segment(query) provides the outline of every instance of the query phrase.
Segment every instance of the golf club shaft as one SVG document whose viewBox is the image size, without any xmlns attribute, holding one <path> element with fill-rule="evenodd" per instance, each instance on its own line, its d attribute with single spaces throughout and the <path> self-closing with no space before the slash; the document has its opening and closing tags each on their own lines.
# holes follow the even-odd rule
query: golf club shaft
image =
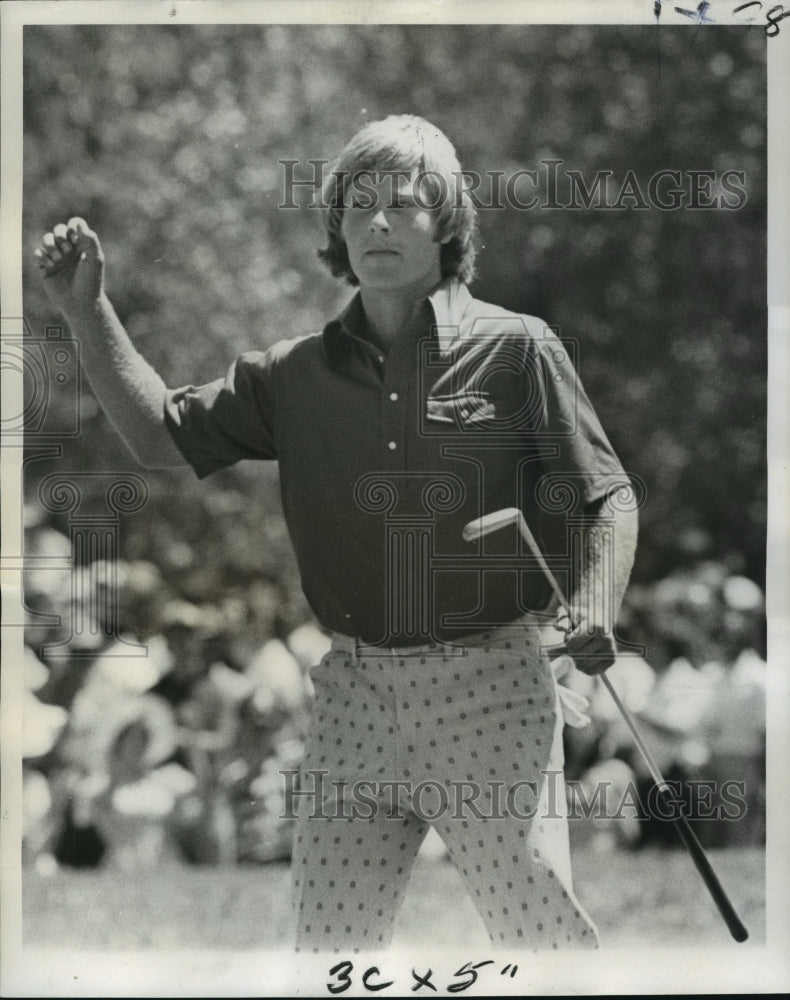
<svg viewBox="0 0 790 1000">
<path fill-rule="evenodd" d="M 680 813 L 672 816 L 672 820 L 681 839 L 714 900 L 734 939 L 740 943 L 748 939 L 748 931 L 738 916 L 724 889 L 714 871 L 697 837 L 685 816 Z M 638 731 L 630 713 L 604 673 L 600 677 L 613 699 L 630 730 L 662 798 L 666 798 L 669 788 L 658 767 Z M 670 806 L 677 804 L 668 799 Z"/>
<path fill-rule="evenodd" d="M 679 814 L 671 818 L 677 831 L 735 940 L 741 943 L 748 938 L 748 931 L 738 916 L 710 863 L 699 841 L 685 816 Z M 489 515 L 467 525 L 463 535 L 469 540 L 499 529 L 507 524 L 515 523 L 551 587 L 557 600 L 570 619 L 572 626 L 576 626 L 570 604 L 559 585 L 520 510 L 513 508 Z M 599 675 L 628 727 L 655 783 L 661 796 L 665 798 L 669 788 L 649 750 L 638 731 L 633 718 L 608 678 L 603 673 Z"/>
</svg>

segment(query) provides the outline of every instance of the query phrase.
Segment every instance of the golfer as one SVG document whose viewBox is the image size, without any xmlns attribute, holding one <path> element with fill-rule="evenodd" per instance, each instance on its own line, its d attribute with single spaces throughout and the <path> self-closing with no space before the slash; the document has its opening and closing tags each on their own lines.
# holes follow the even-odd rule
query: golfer
<svg viewBox="0 0 790 1000">
<path fill-rule="evenodd" d="M 319 331 L 241 355 L 218 381 L 170 390 L 134 348 L 104 291 L 104 257 L 97 236 L 81 218 L 53 227 L 36 250 L 49 295 L 79 341 L 85 372 L 103 409 L 142 464 L 148 468 L 189 464 L 200 478 L 242 459 L 278 460 L 284 512 L 307 597 L 318 620 L 333 636 L 331 651 L 312 671 L 315 697 L 311 729 L 296 798 L 299 813 L 292 862 L 297 949 L 346 952 L 387 947 L 416 855 L 431 825 L 438 831 L 495 945 L 534 950 L 597 946 L 596 929 L 574 895 L 563 801 L 562 704 L 540 630 L 552 619 L 551 590 L 512 528 L 469 543 L 462 538 L 465 523 L 502 508 L 519 508 L 567 585 L 578 627 L 567 636 L 566 647 L 586 673 L 601 673 L 614 662 L 613 622 L 630 573 L 636 537 L 636 512 L 619 501 L 629 482 L 581 387 L 567 350 L 541 321 L 475 299 L 467 287 L 474 274 L 476 211 L 451 142 L 435 127 L 417 116 L 396 116 L 366 125 L 345 147 L 322 189 L 327 245 L 319 254 L 334 275 L 359 288 L 345 310 Z M 569 524 L 552 512 L 557 488 L 577 498 Z"/>
</svg>

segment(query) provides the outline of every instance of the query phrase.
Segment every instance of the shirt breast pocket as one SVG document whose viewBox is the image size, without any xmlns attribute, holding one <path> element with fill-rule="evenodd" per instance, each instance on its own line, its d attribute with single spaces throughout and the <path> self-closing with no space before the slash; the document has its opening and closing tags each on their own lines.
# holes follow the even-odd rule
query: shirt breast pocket
<svg viewBox="0 0 790 1000">
<path fill-rule="evenodd" d="M 487 394 L 478 392 L 428 397 L 426 404 L 426 428 L 428 432 L 454 429 L 460 431 L 490 427 L 497 418 L 497 404 Z"/>
</svg>

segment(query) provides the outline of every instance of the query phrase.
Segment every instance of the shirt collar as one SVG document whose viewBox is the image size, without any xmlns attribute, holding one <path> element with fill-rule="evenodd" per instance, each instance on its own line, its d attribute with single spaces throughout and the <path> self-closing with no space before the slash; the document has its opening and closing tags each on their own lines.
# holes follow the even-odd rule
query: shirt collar
<svg viewBox="0 0 790 1000">
<path fill-rule="evenodd" d="M 467 286 L 453 276 L 442 281 L 428 297 L 434 316 L 434 330 L 442 350 L 446 350 L 460 335 L 460 323 L 472 298 Z"/>
<path fill-rule="evenodd" d="M 460 322 L 472 297 L 466 285 L 453 276 L 444 279 L 426 298 L 435 318 L 430 332 L 437 337 L 441 350 L 447 349 L 460 334 Z M 323 332 L 324 345 L 330 362 L 336 364 L 349 355 L 352 339 L 365 339 L 365 326 L 361 296 L 359 291 L 338 316 L 326 325 Z"/>
</svg>

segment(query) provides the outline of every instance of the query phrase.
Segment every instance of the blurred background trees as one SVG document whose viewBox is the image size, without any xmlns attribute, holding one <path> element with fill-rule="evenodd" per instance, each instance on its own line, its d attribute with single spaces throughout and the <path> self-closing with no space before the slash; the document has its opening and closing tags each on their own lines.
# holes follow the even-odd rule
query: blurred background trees
<svg viewBox="0 0 790 1000">
<path fill-rule="evenodd" d="M 631 170 L 644 194 L 657 170 L 743 171 L 746 201 L 735 210 L 624 208 L 617 210 L 481 210 L 481 254 L 473 291 L 478 297 L 542 317 L 578 344 L 579 368 L 587 391 L 626 469 L 647 485 L 634 582 L 624 628 L 659 669 L 680 649 L 699 665 L 677 636 L 679 616 L 662 633 L 660 616 L 674 601 L 688 630 L 704 636 L 713 657 L 722 645 L 724 607 L 712 626 L 691 598 L 712 575 L 709 598 L 716 603 L 730 575 L 764 586 L 766 511 L 766 39 L 762 29 L 480 25 L 447 26 L 77 25 L 25 27 L 23 248 L 26 316 L 35 337 L 58 320 L 47 304 L 31 252 L 43 231 L 80 214 L 98 231 L 106 253 L 108 291 L 134 342 L 170 386 L 215 379 L 238 353 L 321 328 L 352 294 L 320 266 L 321 224 L 304 188 L 295 197 L 303 207 L 284 211 L 284 160 L 297 160 L 296 176 L 310 178 L 309 160 L 332 158 L 361 124 L 391 113 L 420 113 L 449 134 L 466 169 L 510 173 L 556 159 L 591 183 L 597 171 L 611 171 L 615 193 Z M 144 608 L 125 590 L 122 624 L 143 640 L 161 632 L 160 608 L 172 600 L 218 609 L 232 642 L 219 659 L 245 670 L 258 649 L 310 622 L 280 511 L 276 467 L 244 463 L 198 484 L 191 472 L 144 473 L 151 492 L 145 509 L 122 520 L 122 558 L 156 577 Z M 83 431 L 55 457 L 28 462 L 26 480 L 30 545 L 37 530 L 69 531 L 65 519 L 42 514 L 37 501 L 38 484 L 52 470 L 137 470 L 85 385 L 79 400 Z M 74 401 L 53 395 L 50 408 L 67 410 Z M 74 692 L 48 699 L 69 708 Z M 658 593 L 668 595 L 658 612 L 650 609 Z"/>
</svg>

